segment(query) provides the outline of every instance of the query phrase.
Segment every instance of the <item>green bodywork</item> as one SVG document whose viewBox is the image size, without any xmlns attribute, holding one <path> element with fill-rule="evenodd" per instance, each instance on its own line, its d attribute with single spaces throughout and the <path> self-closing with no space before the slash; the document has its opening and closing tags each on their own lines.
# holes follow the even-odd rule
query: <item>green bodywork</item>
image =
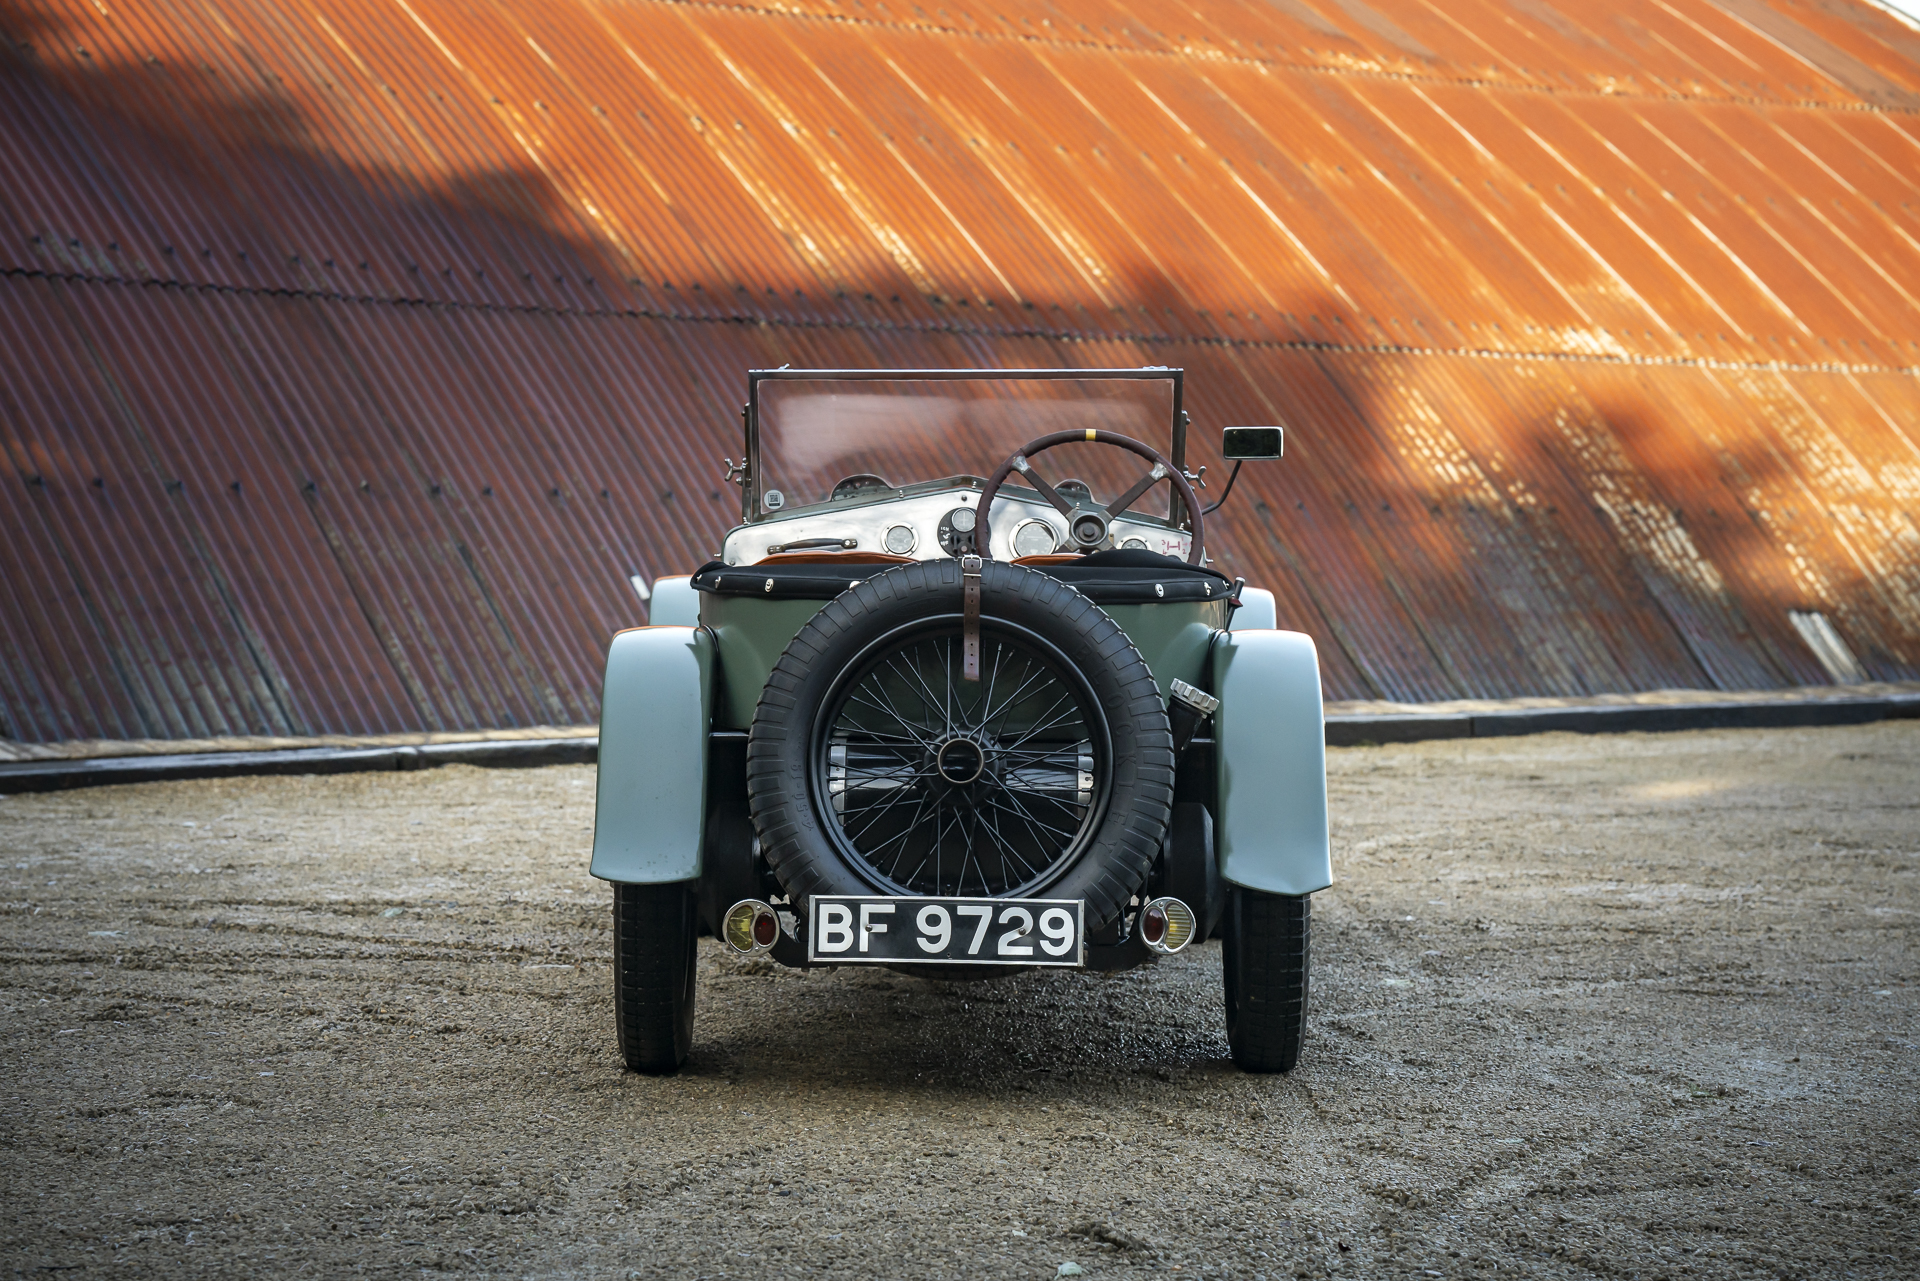
<svg viewBox="0 0 1920 1281">
<path fill-rule="evenodd" d="M 755 706 L 777 660 L 797 633 L 827 601 L 769 599 L 701 593 L 700 620 L 716 637 L 722 688 L 714 709 L 714 728 L 750 729 Z M 1215 633 L 1227 625 L 1228 606 L 1224 600 L 1106 606 L 1105 610 L 1130 637 L 1164 691 L 1175 677 L 1204 687 L 1208 652 Z"/>
<path fill-rule="evenodd" d="M 1205 689 L 1207 656 L 1215 634 L 1226 626 L 1230 608 L 1224 600 L 1217 601 L 1116 605 L 1102 607 L 1132 640 L 1164 693 L 1175 678 Z"/>
<path fill-rule="evenodd" d="M 756 704 L 774 666 L 797 632 L 828 602 L 817 600 L 770 600 L 704 593 L 700 594 L 700 621 L 715 637 L 720 664 L 722 688 L 714 706 L 714 728 L 744 730 L 750 728 Z"/>
<path fill-rule="evenodd" d="M 657 626 L 621 633 L 609 653 L 604 690 L 593 874 L 608 880 L 649 883 L 687 880 L 701 876 L 707 754 L 695 747 L 710 730 L 746 730 L 774 665 L 797 633 L 825 602 L 699 594 L 699 627 Z M 1221 874 L 1230 883 L 1274 893 L 1307 894 L 1331 884 L 1318 663 L 1311 637 L 1265 627 L 1227 629 L 1230 614 L 1224 601 L 1106 606 L 1107 613 L 1128 633 L 1164 690 L 1175 677 L 1210 690 L 1222 700 L 1213 725 L 1215 768 L 1211 809 Z"/>
</svg>

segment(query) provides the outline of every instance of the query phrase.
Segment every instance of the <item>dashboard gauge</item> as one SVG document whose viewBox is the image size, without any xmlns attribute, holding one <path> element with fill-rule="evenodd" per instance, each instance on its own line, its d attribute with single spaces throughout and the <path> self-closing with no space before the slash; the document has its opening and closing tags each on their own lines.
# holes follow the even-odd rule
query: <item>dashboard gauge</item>
<svg viewBox="0 0 1920 1281">
<path fill-rule="evenodd" d="M 947 554 L 957 557 L 974 551 L 974 532 L 977 522 L 977 514 L 974 508 L 967 506 L 958 506 L 949 510 L 940 518 L 936 535 L 939 546 Z"/>
<path fill-rule="evenodd" d="M 1019 523 L 1013 531 L 1011 544 L 1015 557 L 1021 557 L 1050 554 L 1057 549 L 1057 536 L 1052 527 L 1042 520 L 1030 519 Z"/>
</svg>

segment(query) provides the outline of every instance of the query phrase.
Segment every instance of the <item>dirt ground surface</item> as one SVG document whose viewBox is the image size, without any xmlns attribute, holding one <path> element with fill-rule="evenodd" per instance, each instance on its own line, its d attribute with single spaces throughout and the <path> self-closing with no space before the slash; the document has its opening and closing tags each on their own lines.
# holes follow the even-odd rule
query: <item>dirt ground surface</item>
<svg viewBox="0 0 1920 1281">
<path fill-rule="evenodd" d="M 591 767 L 216 780 L 0 799 L 0 1036 L 0 1274 L 330 1275 L 452 1272 L 534 1277 L 1055 1277 L 1069 1261 L 1090 1276 L 1920 1276 L 1920 1096 L 1915 935 L 1920 921 L 1920 722 L 1854 728 L 1452 741 L 1330 753 L 1338 885 L 1315 898 L 1313 1025 L 1301 1066 L 1288 1077 L 1247 1077 L 1227 1061 L 1217 944 L 1112 978 L 1051 971 L 971 984 L 732 963 L 703 941 L 694 1060 L 676 1079 L 622 1071 L 611 1031 L 609 891 L 589 878 Z"/>
</svg>

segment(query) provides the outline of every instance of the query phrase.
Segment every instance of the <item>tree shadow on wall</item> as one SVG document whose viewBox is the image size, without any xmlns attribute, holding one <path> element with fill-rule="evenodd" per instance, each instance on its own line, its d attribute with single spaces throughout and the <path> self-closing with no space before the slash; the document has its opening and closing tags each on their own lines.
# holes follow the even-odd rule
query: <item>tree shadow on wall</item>
<svg viewBox="0 0 1920 1281">
<path fill-rule="evenodd" d="M 618 279 L 588 228 L 534 163 L 474 165 L 461 159 L 497 139 L 459 135 L 480 121 L 451 114 L 445 94 L 413 88 L 410 112 L 393 86 L 344 88 L 329 79 L 301 85 L 311 100 L 304 108 L 284 79 L 238 50 L 230 66 L 184 57 L 174 47 L 156 55 L 94 45 L 87 29 L 7 0 L 0 0 L 0 27 L 12 46 L 0 54 L 13 104 L 8 112 L 21 169 L 15 191 L 19 212 L 56 241 L 45 252 L 103 273 L 411 299 L 501 301 L 516 282 L 537 286 L 561 274 L 577 289 Z M 511 300 L 580 305 L 591 300 L 547 294 Z M 118 240 L 87 238 L 117 224 Z"/>
<path fill-rule="evenodd" d="M 736 390 L 701 374 L 618 275 L 620 265 L 534 163 L 478 165 L 444 118 L 409 117 L 341 92 L 311 110 L 238 46 L 194 60 L 140 26 L 108 26 L 0 0 L 0 118 L 7 158 L 0 200 L 13 216 L 0 252 L 8 309 L 53 358 L 0 352 L 0 373 L 35 412 L 13 424 L 23 456 L 65 460 L 33 469 L 33 537 L 61 550 L 19 594 L 47 604 L 10 608 L 43 655 L 70 649 L 103 689 L 56 678 L 53 660 L 36 661 L 42 692 L 0 708 L 9 736 L 31 739 L 497 728 L 594 720 L 606 635 L 646 619 L 629 577 L 697 565 L 738 512 L 733 490 L 678 463 L 737 452 Z M 168 704 L 142 691 L 176 683 L 191 692 Z M 142 645 L 156 636 L 176 646 L 162 662 Z M 89 614 L 58 605 L 77 596 L 99 606 Z M 251 704 L 221 689 L 263 690 Z"/>
<path fill-rule="evenodd" d="M 1704 370 L 1671 370 L 1640 374 L 1647 395 L 1629 399 L 1614 392 L 1592 395 L 1592 404 L 1647 487 L 1642 494 L 1622 495 L 1638 529 L 1629 543 L 1661 605 L 1722 689 L 1829 683 L 1832 679 L 1790 622 L 1790 610 L 1826 613 L 1871 679 L 1897 681 L 1920 677 L 1913 650 L 1916 637 L 1887 606 L 1865 568 L 1850 555 L 1826 503 L 1856 501 L 1856 496 L 1823 494 L 1818 478 L 1795 470 L 1771 432 L 1762 407 L 1744 404 Z M 1698 380 L 1688 396 L 1659 396 L 1648 382 L 1655 377 Z M 1873 548 L 1868 565 L 1899 558 L 1901 547 Z M 1822 426 L 1844 439 L 1849 424 L 1829 421 Z M 1693 416 L 1705 413 L 1712 421 L 1697 425 Z"/>
<path fill-rule="evenodd" d="M 7 111 L 22 177 L 13 200 L 38 242 L 0 248 L 20 268 L 102 279 L 151 279 L 277 298 L 390 300 L 418 319 L 381 330 L 421 346 L 391 361 L 448 383 L 435 402 L 403 402 L 404 382 L 373 344 L 312 343 L 323 307 L 298 322 L 276 312 L 281 341 L 320 383 L 358 385 L 319 415 L 344 440 L 357 414 L 375 477 L 413 507 L 396 534 L 454 548 L 422 557 L 469 581 L 449 617 L 489 638 L 487 664 L 520 672 L 495 706 L 455 713 L 448 679 L 404 678 L 424 723 L 591 715 L 597 708 L 598 655 L 607 632 L 638 618 L 627 574 L 691 569 L 737 516 L 733 492 L 707 474 L 717 458 L 738 453 L 741 377 L 749 366 L 1076 365 L 1096 359 L 1072 331 L 1159 326 L 1184 302 L 1162 262 L 1118 263 L 1133 319 L 1090 315 L 1071 297 L 998 312 L 912 297 L 913 317 L 888 303 L 913 292 L 880 255 L 870 277 L 830 286 L 772 262 L 750 295 L 687 247 L 724 232 L 644 193 L 624 195 L 639 230 L 564 193 L 631 176 L 614 154 L 581 185 L 543 168 L 579 143 L 541 102 L 489 102 L 440 62 L 409 68 L 404 84 L 318 71 L 291 87 L 241 42 L 181 28 L 207 60 L 141 53 L 125 29 L 0 0 Z M 1593 504 L 1556 424 L 1501 408 L 1492 384 L 1429 371 L 1441 362 L 1353 342 L 1308 346 L 1330 330 L 1306 322 L 1345 311 L 1329 297 L 1295 297 L 1282 303 L 1299 322 L 1235 347 L 1143 337 L 1102 341 L 1097 362 L 1186 365 L 1197 420 L 1259 422 L 1275 411 L 1295 430 L 1286 464 L 1250 470 L 1219 524 L 1225 557 L 1280 589 L 1289 617 L 1315 634 L 1326 654 L 1329 692 L 1411 698 L 1557 693 L 1707 681 L 1663 622 L 1688 602 L 1665 603 Z M 1543 504 L 1520 500 L 1498 474 L 1497 455 L 1555 452 L 1567 479 Z M 446 620 L 409 625 L 399 603 L 372 622 L 386 648 L 428 667 Z M 1624 405 L 1601 415 L 1628 434 L 1666 431 L 1656 407 Z M 497 499 L 520 492 L 509 538 L 479 520 L 481 485 Z M 559 145 L 527 161 L 514 121 L 539 118 Z M 492 453 L 517 478 L 458 477 L 463 454 Z M 1464 429 L 1481 416 L 1510 424 L 1497 439 Z M 138 353 L 122 350 L 117 376 L 137 382 Z M 654 324 L 655 315 L 729 322 L 705 325 Z M 382 552 L 349 573 L 383 575 Z M 641 232 L 682 249 L 646 249 Z M 261 433 L 284 430 L 263 411 Z"/>
<path fill-rule="evenodd" d="M 1629 372 L 1614 366 L 1526 365 L 1496 358 L 1446 361 L 1355 345 L 1240 356 L 1247 378 L 1292 426 L 1287 463 L 1246 476 L 1223 525 L 1244 545 L 1265 545 L 1267 568 L 1291 580 L 1294 618 L 1342 653 L 1323 657 L 1330 695 L 1358 680 L 1364 696 L 1420 699 L 1594 694 L 1675 687 L 1738 690 L 1827 681 L 1787 622 L 1787 609 L 1808 608 L 1776 529 L 1742 507 L 1734 488 L 1796 484 L 1753 428 L 1717 421 L 1717 434 L 1731 438 L 1746 479 L 1724 476 L 1689 416 L 1708 389 L 1704 371 L 1681 367 Z M 1896 680 L 1910 671 L 1881 639 L 1895 623 L 1831 548 L 1820 553 L 1845 599 L 1831 605 L 1871 673 Z M 1794 540 L 1814 549 L 1822 536 Z"/>
</svg>

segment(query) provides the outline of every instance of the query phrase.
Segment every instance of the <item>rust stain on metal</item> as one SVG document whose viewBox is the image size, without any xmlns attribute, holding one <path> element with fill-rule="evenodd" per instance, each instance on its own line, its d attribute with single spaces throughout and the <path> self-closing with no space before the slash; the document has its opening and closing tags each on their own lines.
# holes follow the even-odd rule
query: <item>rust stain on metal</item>
<svg viewBox="0 0 1920 1281">
<path fill-rule="evenodd" d="M 1156 8 L 1073 0 L 988 15 L 871 0 L 769 4 L 242 0 L 213 9 L 179 0 L 0 0 L 0 736 L 26 741 L 459 730 L 592 721 L 606 635 L 645 617 L 629 578 L 691 569 L 710 553 L 735 510 L 718 459 L 736 453 L 743 371 L 756 366 L 1185 366 L 1200 463 L 1227 422 L 1286 421 L 1288 460 L 1249 471 L 1211 529 L 1222 568 L 1274 588 L 1285 620 L 1319 639 L 1329 697 L 1414 700 L 1787 685 L 1827 679 L 1790 612 L 1824 614 L 1871 679 L 1920 675 L 1920 33 L 1862 0 L 1305 1 Z"/>
</svg>

